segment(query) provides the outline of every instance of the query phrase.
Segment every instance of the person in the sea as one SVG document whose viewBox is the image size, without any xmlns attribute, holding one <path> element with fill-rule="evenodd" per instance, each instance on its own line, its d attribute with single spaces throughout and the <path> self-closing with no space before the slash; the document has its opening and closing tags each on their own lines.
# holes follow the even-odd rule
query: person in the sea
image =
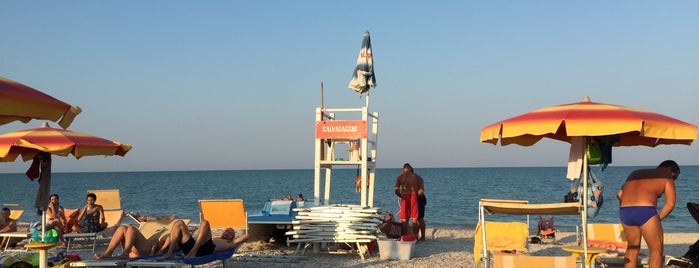
<svg viewBox="0 0 699 268">
<path fill-rule="evenodd" d="M 412 222 L 412 234 L 416 234 L 419 232 L 418 213 L 418 202 L 417 200 L 419 195 L 423 194 L 423 182 L 422 178 L 413 172 L 413 167 L 408 163 L 403 164 L 403 173 L 398 176 L 396 182 L 394 189 L 395 194 L 401 198 L 399 218 L 402 226 L 402 235 L 411 234 L 408 230 L 409 225 L 408 220 L 409 218 Z"/>
<path fill-rule="evenodd" d="M 109 244 L 103 253 L 95 253 L 94 256 L 96 259 L 107 258 L 111 258 L 114 251 L 121 245 L 122 254 L 114 257 L 118 259 L 130 259 L 146 256 L 156 255 L 162 252 L 167 246 L 168 241 L 167 239 L 160 241 L 156 239 L 152 240 L 147 239 L 137 228 L 131 225 L 119 225 L 112 236 Z"/>
<path fill-rule="evenodd" d="M 649 267 L 653 268 L 663 266 L 663 230 L 661 221 L 669 215 L 674 208 L 676 200 L 675 181 L 680 174 L 680 168 L 676 162 L 671 160 L 665 160 L 656 169 L 642 169 L 633 171 L 628 177 L 617 194 L 620 204 L 619 216 L 628 242 L 628 247 L 625 254 L 625 267 L 636 267 L 641 244 L 641 238 L 644 239 L 650 252 Z M 665 194 L 665 202 L 659 213 L 656 208 L 658 199 Z"/>
<path fill-rule="evenodd" d="M 63 234 L 68 232 L 69 230 L 66 229 L 68 223 L 66 217 L 65 213 L 65 209 L 59 203 L 60 199 L 57 194 L 51 194 L 49 204 L 46 210 L 46 218 L 45 229 L 54 229 L 58 232 L 59 240 L 63 241 Z"/>
<path fill-rule="evenodd" d="M 299 193 L 298 197 L 297 197 L 296 201 L 305 201 L 304 196 L 303 198 L 303 194 Z"/>
<path fill-rule="evenodd" d="M 186 255 L 185 258 L 190 258 L 208 255 L 215 253 L 234 249 L 243 242 L 247 241 L 249 237 L 247 234 L 236 238 L 235 231 L 231 228 L 226 228 L 219 237 L 212 237 L 211 229 L 208 221 L 202 220 L 199 225 L 197 237 L 193 237 L 185 223 L 181 220 L 176 220 L 173 224 L 169 238 L 167 251 L 159 259 L 165 259 L 173 257 L 175 250 L 180 249 Z"/>
<path fill-rule="evenodd" d="M 16 220 L 10 218 L 11 212 L 9 208 L 3 207 L 0 214 L 0 233 L 6 233 L 17 232 L 17 225 Z M 14 238 L 10 237 L 3 237 L 0 245 L 7 245 L 8 241 L 10 243 L 9 245 L 14 247 L 21 239 Z"/>
<path fill-rule="evenodd" d="M 287 201 L 291 201 L 294 200 L 291 194 L 288 195 L 281 200 Z"/>
<path fill-rule="evenodd" d="M 425 240 L 425 230 L 426 228 L 424 218 L 427 201 L 426 197 L 424 193 L 424 182 L 422 178 L 419 176 L 418 177 L 420 181 L 419 184 L 423 186 L 421 193 L 421 194 L 418 195 L 417 203 L 418 201 L 418 214 L 419 234 L 419 240 Z"/>
<path fill-rule="evenodd" d="M 104 230 L 107 226 L 105 219 L 104 211 L 102 206 L 96 203 L 97 196 L 93 193 L 88 193 L 86 197 L 86 204 L 81 208 L 77 218 L 80 221 L 73 228 L 73 232 L 81 233 L 98 232 Z"/>
</svg>

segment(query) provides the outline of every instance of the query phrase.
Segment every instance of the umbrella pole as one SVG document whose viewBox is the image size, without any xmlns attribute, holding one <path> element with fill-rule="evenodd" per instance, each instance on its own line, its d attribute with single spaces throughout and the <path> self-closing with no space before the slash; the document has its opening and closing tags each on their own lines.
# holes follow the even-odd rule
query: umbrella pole
<svg viewBox="0 0 699 268">
<path fill-rule="evenodd" d="M 46 211 L 44 210 L 42 210 L 41 224 L 42 228 L 41 237 L 42 241 L 44 241 L 45 233 L 45 229 L 46 215 Z"/>
<path fill-rule="evenodd" d="M 581 198 L 583 198 L 582 207 L 583 205 L 582 221 L 583 227 L 582 225 L 583 235 L 582 233 L 583 241 L 583 256 L 585 256 L 585 262 L 588 255 L 587 226 L 587 207 L 589 198 L 587 193 L 588 187 L 588 173 L 589 171 L 587 155 L 588 145 L 589 140 L 587 136 L 584 139 L 585 142 L 583 143 L 585 147 L 583 155 L 583 190 L 581 194 Z"/>
</svg>

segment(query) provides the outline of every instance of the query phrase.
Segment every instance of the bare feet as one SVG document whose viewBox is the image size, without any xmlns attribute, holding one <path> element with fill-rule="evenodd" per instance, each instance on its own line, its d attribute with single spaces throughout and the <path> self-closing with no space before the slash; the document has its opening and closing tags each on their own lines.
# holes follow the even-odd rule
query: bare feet
<svg viewBox="0 0 699 268">
<path fill-rule="evenodd" d="M 95 253 L 94 256 L 95 259 L 99 259 L 107 257 L 112 257 L 110 256 L 105 256 L 104 253 L 100 254 L 99 253 Z"/>
<path fill-rule="evenodd" d="M 173 257 L 173 254 L 170 254 L 166 253 L 156 259 L 161 260 L 168 259 Z"/>
<path fill-rule="evenodd" d="M 176 214 L 173 214 L 167 218 L 170 220 L 175 220 L 176 218 Z"/>
</svg>

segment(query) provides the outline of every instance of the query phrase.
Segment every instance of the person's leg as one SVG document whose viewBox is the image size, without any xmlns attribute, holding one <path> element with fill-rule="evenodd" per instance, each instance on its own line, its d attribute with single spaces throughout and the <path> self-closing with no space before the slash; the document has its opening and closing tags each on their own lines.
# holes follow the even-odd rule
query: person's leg
<svg viewBox="0 0 699 268">
<path fill-rule="evenodd" d="M 169 239 L 169 246 L 167 252 L 160 258 L 171 258 L 174 254 L 176 247 L 181 243 L 188 241 L 191 237 L 189 230 L 186 225 L 182 220 L 178 220 L 173 223 L 172 228 Z"/>
<path fill-rule="evenodd" d="M 650 252 L 649 265 L 650 268 L 656 268 L 662 267 L 664 255 L 663 254 L 664 241 L 663 238 L 663 229 L 660 220 L 658 216 L 654 216 L 645 223 L 640 227 L 640 232 L 645 241 L 648 248 Z"/>
<path fill-rule="evenodd" d="M 190 251 L 185 257 L 186 258 L 192 258 L 197 256 L 197 252 L 203 243 L 204 243 L 212 239 L 212 236 L 210 226 L 208 221 L 204 220 L 202 220 L 199 227 L 198 232 L 197 238 L 195 239 L 195 243 L 191 250 Z"/>
<path fill-rule="evenodd" d="M 626 251 L 624 255 L 625 263 L 624 267 L 629 268 L 637 268 L 637 260 L 640 249 L 641 239 L 641 235 L 640 228 L 636 226 L 630 226 L 623 223 L 624 232 L 626 236 L 628 244 Z"/>
<path fill-rule="evenodd" d="M 113 235 L 107 248 L 103 253 L 99 254 L 95 253 L 94 257 L 97 259 L 108 257 L 111 257 L 115 249 L 121 244 L 123 245 L 125 238 L 125 234 L 127 227 L 127 226 L 122 225 L 118 227 Z"/>
<path fill-rule="evenodd" d="M 425 232 L 425 223 L 424 218 L 418 218 L 419 228 L 420 228 L 419 233 L 420 231 L 420 236 L 419 240 L 425 240 L 426 233 Z"/>
<path fill-rule="evenodd" d="M 121 257 L 126 258 L 133 258 L 142 256 L 146 256 L 154 252 L 152 249 L 153 244 L 148 241 L 139 230 L 132 226 L 129 226 L 126 232 L 124 247 L 124 249 Z"/>
</svg>

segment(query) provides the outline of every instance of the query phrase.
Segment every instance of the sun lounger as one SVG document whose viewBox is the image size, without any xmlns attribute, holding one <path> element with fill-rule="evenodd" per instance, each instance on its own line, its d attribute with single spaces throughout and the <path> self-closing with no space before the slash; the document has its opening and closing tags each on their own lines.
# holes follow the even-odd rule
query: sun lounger
<svg viewBox="0 0 699 268">
<path fill-rule="evenodd" d="M 236 232 L 241 232 L 244 234 L 248 234 L 248 227 L 247 214 L 245 210 L 243 200 L 241 199 L 221 199 L 217 200 L 199 200 L 200 212 L 200 218 L 208 221 L 212 230 L 212 232 L 230 227 L 236 230 Z"/>
<path fill-rule="evenodd" d="M 536 256 L 513 254 L 507 254 L 497 253 L 493 255 L 493 264 L 494 268 L 521 268 L 538 267 L 561 268 L 573 268 L 577 267 L 575 256 Z"/>
<path fill-rule="evenodd" d="M 599 254 L 595 260 L 596 264 L 605 267 L 615 266 L 622 267 L 624 266 L 624 256 L 628 243 L 622 225 L 618 223 L 594 223 L 592 224 L 588 224 L 588 245 L 592 247 L 598 247 L 605 248 L 609 251 L 606 253 Z M 644 266 L 647 262 L 647 256 L 641 256 L 644 254 L 639 254 L 640 259 L 639 265 Z"/>
<path fill-rule="evenodd" d="M 186 258 L 178 257 L 161 260 L 157 259 L 157 256 L 153 256 L 127 262 L 125 267 L 173 267 L 171 268 L 181 267 L 187 265 L 193 266 L 207 264 L 217 261 L 221 261 L 223 266 L 226 267 L 226 261 L 232 258 L 233 255 L 239 247 L 231 250 L 219 252 L 213 254 L 191 258 Z"/>
<path fill-rule="evenodd" d="M 485 228 L 479 223 L 474 234 L 474 260 L 478 266 L 480 261 L 489 262 L 491 259 L 491 252 L 500 252 L 505 251 L 518 254 L 524 254 L 528 253 L 526 246 L 526 241 L 529 234 L 529 230 L 526 224 L 522 222 L 501 222 L 485 221 Z M 483 234 L 487 229 L 487 234 L 485 237 Z M 486 242 L 482 242 L 484 237 Z M 484 265 L 487 267 L 490 265 Z"/>
<path fill-rule="evenodd" d="M 105 217 L 105 221 L 108 225 L 105 229 L 99 232 L 81 233 L 70 233 L 62 235 L 67 240 L 66 248 L 67 252 L 77 251 L 73 246 L 76 239 L 82 239 L 92 241 L 92 248 L 90 249 L 93 253 L 95 250 L 98 237 L 107 238 L 111 237 L 115 229 L 120 225 L 123 218 L 124 218 L 124 214 L 123 210 L 105 211 L 104 210 Z"/>
<path fill-rule="evenodd" d="M 103 208 L 105 216 L 105 222 L 107 222 L 107 227 L 103 230 L 99 232 L 83 233 L 70 233 L 63 235 L 67 242 L 66 249 L 67 252 L 75 251 L 75 249 L 71 249 L 73 243 L 75 239 L 82 239 L 92 241 L 92 252 L 95 251 L 98 235 L 104 238 L 110 238 L 114 231 L 121 223 L 125 215 L 121 205 L 120 193 L 119 189 L 108 189 L 104 190 L 88 190 L 87 193 L 92 193 L 97 196 L 96 203 L 101 205 Z"/>
</svg>

